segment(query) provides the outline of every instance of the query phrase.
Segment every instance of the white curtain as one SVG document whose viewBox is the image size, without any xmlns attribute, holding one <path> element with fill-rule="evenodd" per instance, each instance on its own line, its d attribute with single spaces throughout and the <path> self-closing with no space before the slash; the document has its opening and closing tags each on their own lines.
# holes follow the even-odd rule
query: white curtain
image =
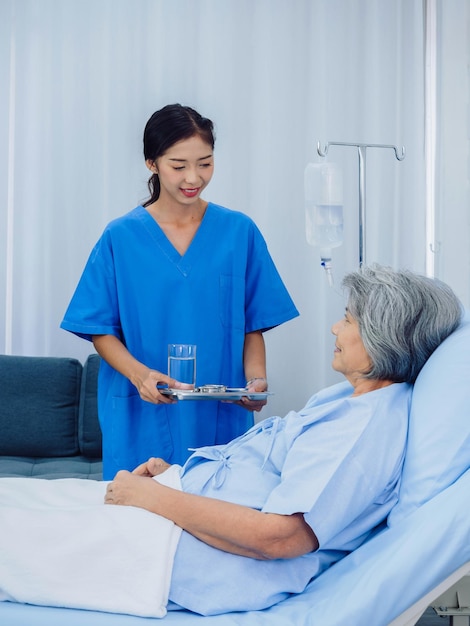
<svg viewBox="0 0 470 626">
<path fill-rule="evenodd" d="M 436 275 L 453 286 L 466 306 L 470 308 L 470 106 L 470 3 L 465 0 L 440 0 L 436 6 L 437 87 L 436 92 L 437 124 L 436 143 L 437 147 L 436 166 L 436 233 L 433 247 L 435 259 Z"/>
<path fill-rule="evenodd" d="M 75 356 L 83 360 L 93 347 L 58 328 L 91 248 L 108 221 L 138 205 L 146 196 L 147 171 L 143 162 L 141 142 L 143 126 L 152 112 L 171 101 L 191 105 L 216 122 L 216 174 L 204 197 L 250 215 L 261 228 L 274 259 L 300 311 L 301 317 L 267 334 L 268 374 L 273 397 L 264 412 L 283 414 L 290 408 L 300 408 L 315 389 L 340 379 L 330 368 L 333 343 L 330 324 L 343 315 L 344 302 L 340 288 L 341 276 L 358 264 L 358 156 L 355 148 L 331 147 L 327 158 L 342 165 L 344 176 L 345 244 L 334 253 L 335 288 L 329 287 L 320 264 L 318 251 L 305 242 L 303 172 L 307 163 L 321 161 L 316 150 L 317 140 L 406 146 L 406 159 L 399 163 L 391 149 L 367 149 L 367 260 L 424 271 L 426 258 L 424 126 L 424 11 L 420 0 L 84 0 L 2 0 L 0 7 L 0 333 L 0 351 L 15 354 Z M 466 0 L 450 0 L 449 37 Z M 445 233 L 450 248 L 454 233 Z M 467 255 L 465 281 L 470 275 Z"/>
</svg>

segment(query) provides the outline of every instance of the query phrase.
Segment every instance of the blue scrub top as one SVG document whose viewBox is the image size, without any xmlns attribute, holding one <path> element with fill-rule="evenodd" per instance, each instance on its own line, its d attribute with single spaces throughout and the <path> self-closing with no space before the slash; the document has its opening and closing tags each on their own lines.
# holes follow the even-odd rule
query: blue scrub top
<svg viewBox="0 0 470 626">
<path fill-rule="evenodd" d="M 296 317 L 298 313 L 273 263 L 262 235 L 252 220 L 246 215 L 209 203 L 202 221 L 186 253 L 181 256 L 146 209 L 141 206 L 109 224 L 92 252 L 61 324 L 62 328 L 90 341 L 94 334 L 111 334 L 121 339 L 132 355 L 152 369 L 167 373 L 167 351 L 169 343 L 197 344 L 197 385 L 221 384 L 242 388 L 246 383 L 243 366 L 243 347 L 246 333 L 269 329 Z M 103 439 L 104 479 L 111 479 L 119 469 L 132 469 L 151 456 L 160 456 L 172 463 L 182 464 L 189 456 L 188 448 L 227 442 L 238 436 L 253 424 L 253 414 L 236 405 L 217 402 L 179 402 L 173 405 L 156 405 L 142 401 L 133 384 L 103 361 L 99 373 L 98 407 Z"/>
<path fill-rule="evenodd" d="M 172 603 L 204 615 L 236 611 L 259 610 L 275 604 L 293 593 L 301 593 L 310 580 L 343 556 L 358 547 L 384 519 L 397 501 L 406 443 L 412 387 L 406 383 L 395 384 L 353 398 L 351 384 L 344 382 L 326 389 L 312 397 L 302 411 L 289 413 L 285 418 L 273 417 L 256 424 L 243 436 L 224 446 L 206 447 L 196 451 L 182 469 L 182 487 L 184 491 L 245 505 L 261 511 L 286 515 L 301 513 L 316 535 L 320 545 L 318 550 L 297 558 L 263 561 L 231 554 L 211 547 L 183 531 L 176 553 L 169 596 Z"/>
</svg>

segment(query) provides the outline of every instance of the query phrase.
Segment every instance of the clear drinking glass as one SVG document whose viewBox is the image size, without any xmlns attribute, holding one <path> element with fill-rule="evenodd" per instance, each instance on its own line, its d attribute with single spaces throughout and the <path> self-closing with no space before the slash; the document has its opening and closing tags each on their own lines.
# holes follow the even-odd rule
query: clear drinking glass
<svg viewBox="0 0 470 626">
<path fill-rule="evenodd" d="M 180 382 L 190 384 L 194 386 L 196 385 L 196 345 L 190 344 L 168 344 L 168 375 Z"/>
</svg>

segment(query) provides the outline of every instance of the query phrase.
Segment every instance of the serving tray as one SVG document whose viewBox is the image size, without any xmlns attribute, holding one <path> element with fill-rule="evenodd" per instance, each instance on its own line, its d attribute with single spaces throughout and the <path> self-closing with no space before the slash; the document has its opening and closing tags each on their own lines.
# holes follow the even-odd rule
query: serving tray
<svg viewBox="0 0 470 626">
<path fill-rule="evenodd" d="M 243 397 L 247 397 L 250 400 L 264 400 L 273 393 L 267 392 L 250 392 L 243 388 L 231 388 L 220 385 L 207 385 L 205 386 L 189 390 L 184 390 L 168 388 L 158 389 L 162 394 L 181 401 L 194 400 L 218 400 L 235 401 L 239 400 Z"/>
</svg>

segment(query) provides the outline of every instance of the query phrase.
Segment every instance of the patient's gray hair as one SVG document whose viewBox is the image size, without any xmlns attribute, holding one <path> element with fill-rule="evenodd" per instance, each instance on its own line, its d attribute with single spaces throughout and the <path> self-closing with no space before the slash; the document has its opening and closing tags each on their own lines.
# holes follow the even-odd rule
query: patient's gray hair
<svg viewBox="0 0 470 626">
<path fill-rule="evenodd" d="M 440 343 L 458 327 L 462 316 L 463 307 L 451 288 L 440 280 L 422 276 L 406 270 L 395 271 L 391 268 L 378 265 L 372 265 L 346 275 L 342 283 L 348 290 L 348 311 L 358 323 L 363 343 L 373 365 L 370 371 L 365 374 L 365 378 L 413 383 L 425 362 Z"/>
</svg>

